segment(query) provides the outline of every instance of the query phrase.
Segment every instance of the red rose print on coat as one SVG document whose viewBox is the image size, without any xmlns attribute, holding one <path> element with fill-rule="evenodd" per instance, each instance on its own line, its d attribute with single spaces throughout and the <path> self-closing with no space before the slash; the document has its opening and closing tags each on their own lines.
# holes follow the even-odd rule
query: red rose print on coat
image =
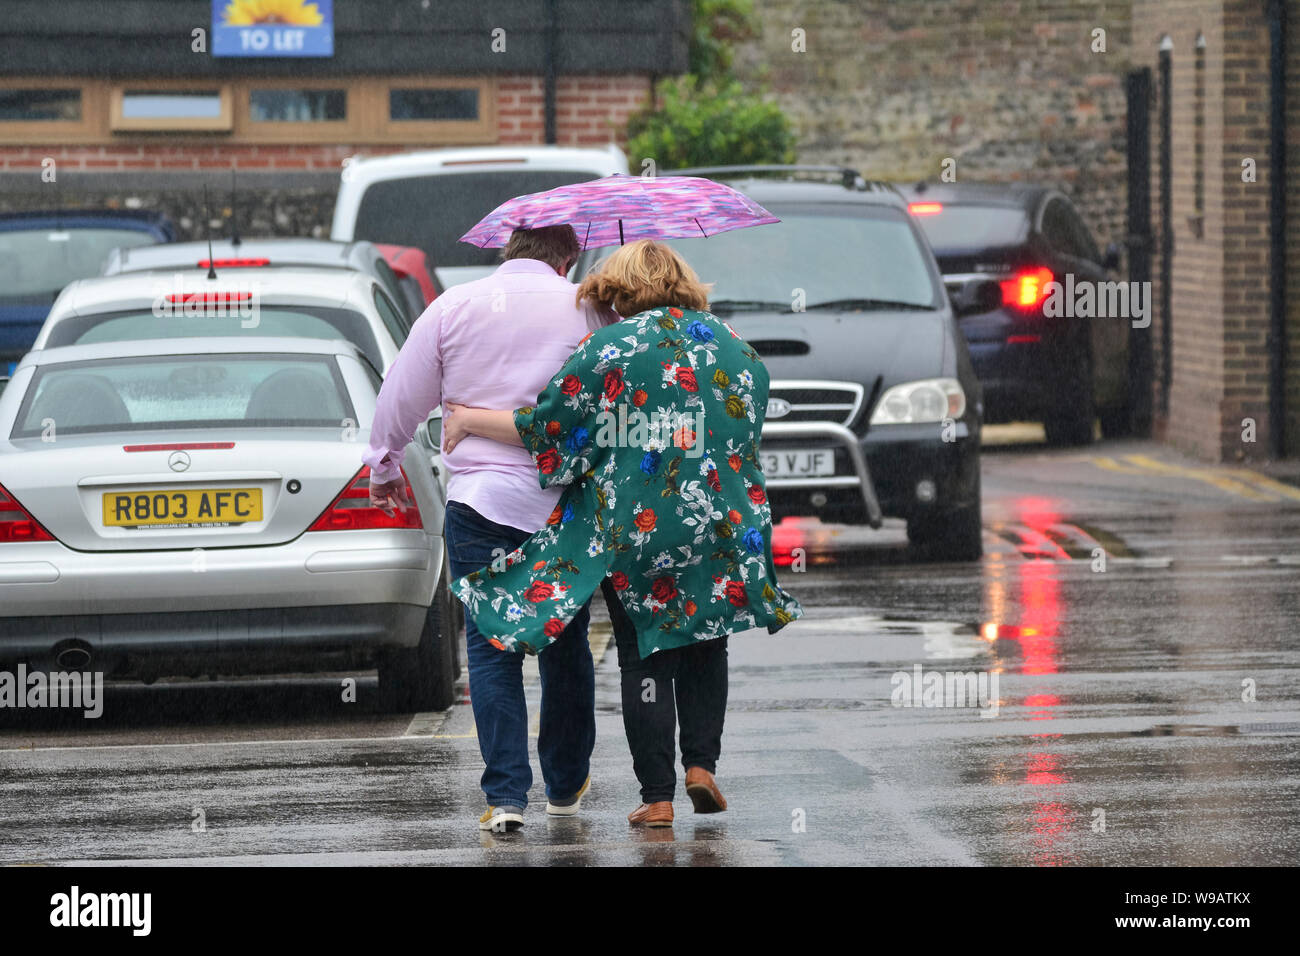
<svg viewBox="0 0 1300 956">
<path fill-rule="evenodd" d="M 645 508 L 635 516 L 634 523 L 639 530 L 645 533 L 651 532 L 654 528 L 656 523 L 657 517 L 653 509 Z"/>
<path fill-rule="evenodd" d="M 531 602 L 536 603 L 549 599 L 553 597 L 554 589 L 552 584 L 548 582 L 538 580 L 534 580 L 528 587 L 525 592 L 524 597 Z"/>
<path fill-rule="evenodd" d="M 564 631 L 565 626 L 563 622 L 556 618 L 552 618 L 546 624 L 544 628 L 544 633 L 549 637 L 555 638 Z"/>
<path fill-rule="evenodd" d="M 698 386 L 695 375 L 694 370 L 688 367 L 679 367 L 675 372 L 677 384 L 689 392 L 698 392 Z"/>
<path fill-rule="evenodd" d="M 549 449 L 537 456 L 537 468 L 542 474 L 549 475 L 555 472 L 563 460 L 555 449 Z"/>
<path fill-rule="evenodd" d="M 611 402 L 615 399 L 623 392 L 624 388 L 623 373 L 621 369 L 614 369 L 607 373 L 604 380 L 604 394 Z"/>
<path fill-rule="evenodd" d="M 555 437 L 559 435 L 561 431 L 561 426 L 559 422 L 555 420 L 551 420 L 546 425 L 546 434 L 551 437 Z"/>
<path fill-rule="evenodd" d="M 748 600 L 745 589 L 744 583 L 740 581 L 729 581 L 725 587 L 726 596 L 730 603 L 737 607 L 743 607 L 748 604 Z"/>
<path fill-rule="evenodd" d="M 566 395 L 575 395 L 581 390 L 581 381 L 576 375 L 570 374 L 565 376 L 561 384 L 561 391 Z"/>
<path fill-rule="evenodd" d="M 669 314 L 674 318 L 682 318 L 684 313 L 679 309 L 675 307 L 670 307 L 668 310 Z"/>
<path fill-rule="evenodd" d="M 619 571 L 614 573 L 610 577 L 611 583 L 616 591 L 622 591 L 627 589 L 630 584 L 628 577 L 624 572 Z"/>
<path fill-rule="evenodd" d="M 752 503 L 756 505 L 761 505 L 765 503 L 767 499 L 763 488 L 757 485 L 753 485 L 748 490 L 748 496 Z"/>
<path fill-rule="evenodd" d="M 644 405 L 648 399 L 648 394 L 642 389 L 636 389 L 632 396 L 632 402 L 634 406 L 639 407 Z"/>
<path fill-rule="evenodd" d="M 707 482 L 709 486 L 714 492 L 721 492 L 721 482 L 720 477 L 716 469 L 709 469 L 707 476 Z"/>
<path fill-rule="evenodd" d="M 674 597 L 678 594 L 673 578 L 668 576 L 657 578 L 652 584 L 651 593 L 655 600 L 662 602 L 666 602 Z"/>
<path fill-rule="evenodd" d="M 736 454 L 731 454 L 728 458 L 728 463 L 733 470 L 733 471 L 737 472 L 741 469 L 743 462 L 740 456 Z"/>
</svg>

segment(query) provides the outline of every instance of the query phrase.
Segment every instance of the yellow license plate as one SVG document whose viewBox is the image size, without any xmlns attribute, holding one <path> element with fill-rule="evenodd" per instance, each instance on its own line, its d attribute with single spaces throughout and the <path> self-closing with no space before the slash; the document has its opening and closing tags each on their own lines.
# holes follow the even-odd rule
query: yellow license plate
<svg viewBox="0 0 1300 956">
<path fill-rule="evenodd" d="M 262 520 L 262 491 L 256 488 L 114 492 L 103 493 L 103 522 L 105 526 L 120 527 L 159 526 L 189 527 L 196 526 L 221 526 Z"/>
</svg>

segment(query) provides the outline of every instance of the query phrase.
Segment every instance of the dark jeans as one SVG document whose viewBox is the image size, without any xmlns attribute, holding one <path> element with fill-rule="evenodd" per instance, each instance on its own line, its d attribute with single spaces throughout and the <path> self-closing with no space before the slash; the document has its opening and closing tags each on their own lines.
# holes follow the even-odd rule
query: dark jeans
<svg viewBox="0 0 1300 956">
<path fill-rule="evenodd" d="M 589 607 L 584 607 L 552 645 L 538 655 L 542 697 L 538 750 L 547 796 L 553 799 L 571 798 L 587 779 L 595 738 L 594 703 L 594 669 L 588 641 Z M 470 695 L 481 752 L 486 766 L 480 782 L 489 805 L 526 807 L 532 778 L 528 749 L 528 717 L 522 677 L 523 654 L 500 650 L 490 645 L 467 615 L 466 634 Z M 493 559 L 513 550 L 531 535 L 526 531 L 489 521 L 465 504 L 451 500 L 447 505 L 445 529 L 451 572 L 455 578 L 490 565 Z"/>
<path fill-rule="evenodd" d="M 621 673 L 622 706 L 625 731 L 644 803 L 672 800 L 675 794 L 674 733 L 680 720 L 680 744 L 683 768 L 700 767 L 713 774 L 720 752 L 728 688 L 727 637 L 705 640 L 690 646 L 659 651 L 642 660 L 638 650 L 636 632 L 608 578 L 601 585 L 609 609 Z"/>
</svg>

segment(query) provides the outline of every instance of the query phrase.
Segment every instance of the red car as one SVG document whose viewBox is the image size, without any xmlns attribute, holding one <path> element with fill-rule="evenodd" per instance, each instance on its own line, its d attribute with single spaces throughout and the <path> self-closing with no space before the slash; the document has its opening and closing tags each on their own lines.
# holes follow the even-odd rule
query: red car
<svg viewBox="0 0 1300 956">
<path fill-rule="evenodd" d="M 391 267 L 398 278 L 400 286 L 414 315 L 420 315 L 442 290 L 434 277 L 434 271 L 424 251 L 419 248 L 375 243 L 376 247 Z"/>
</svg>

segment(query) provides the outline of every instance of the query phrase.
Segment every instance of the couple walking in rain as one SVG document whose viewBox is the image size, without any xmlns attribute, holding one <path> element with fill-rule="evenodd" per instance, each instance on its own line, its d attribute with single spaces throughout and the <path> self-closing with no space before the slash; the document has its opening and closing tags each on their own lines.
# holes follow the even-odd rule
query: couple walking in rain
<svg viewBox="0 0 1300 956">
<path fill-rule="evenodd" d="M 708 310 L 708 289 L 674 249 L 659 241 L 775 222 L 770 214 L 727 186 L 702 179 L 615 176 L 509 200 L 462 238 L 479 246 L 505 245 L 504 261 L 491 277 L 449 288 L 418 320 L 382 387 L 364 459 L 371 471 L 371 501 L 390 510 L 407 505 L 399 465 L 416 429 L 439 404 L 443 407 L 442 450 L 449 475 L 445 533 L 455 594 L 466 606 L 470 697 L 485 769 L 480 782 L 487 804 L 478 826 L 498 832 L 522 827 L 531 781 L 522 655 L 536 653 L 542 692 L 538 747 L 549 816 L 575 816 L 591 783 L 590 762 L 595 743 L 594 666 L 587 638 L 590 600 L 599 589 L 608 607 L 620 669 L 623 721 L 642 801 L 627 818 L 633 826 L 672 826 L 678 727 L 686 793 L 696 813 L 720 813 L 728 805 L 715 778 L 726 710 L 728 633 L 759 627 L 774 631 L 801 614 L 798 603 L 777 584 L 771 548 L 771 520 L 758 453 L 768 391 L 768 374 L 755 350 Z M 619 245 L 576 286 L 566 278 L 583 249 Z"/>
</svg>

